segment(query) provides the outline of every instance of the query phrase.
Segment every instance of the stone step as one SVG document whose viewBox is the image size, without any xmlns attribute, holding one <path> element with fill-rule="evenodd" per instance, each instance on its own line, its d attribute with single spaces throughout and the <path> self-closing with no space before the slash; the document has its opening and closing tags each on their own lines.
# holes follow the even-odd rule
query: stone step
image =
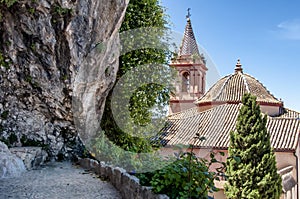
<svg viewBox="0 0 300 199">
<path fill-rule="evenodd" d="M 48 154 L 41 148 L 43 147 L 14 147 L 9 149 L 11 153 L 15 154 L 18 157 L 23 160 L 25 166 L 27 170 L 29 170 L 34 169 L 43 164 L 47 160 L 48 156 Z"/>
</svg>

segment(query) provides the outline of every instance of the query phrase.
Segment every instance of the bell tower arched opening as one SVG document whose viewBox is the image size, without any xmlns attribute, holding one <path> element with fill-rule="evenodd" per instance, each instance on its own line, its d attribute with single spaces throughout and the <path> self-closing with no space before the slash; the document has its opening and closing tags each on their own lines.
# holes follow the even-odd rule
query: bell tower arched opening
<svg viewBox="0 0 300 199">
<path fill-rule="evenodd" d="M 190 83 L 190 76 L 188 72 L 186 71 L 182 73 L 182 80 L 181 84 L 182 83 L 181 87 L 181 91 L 183 92 L 187 92 L 189 91 Z"/>
</svg>

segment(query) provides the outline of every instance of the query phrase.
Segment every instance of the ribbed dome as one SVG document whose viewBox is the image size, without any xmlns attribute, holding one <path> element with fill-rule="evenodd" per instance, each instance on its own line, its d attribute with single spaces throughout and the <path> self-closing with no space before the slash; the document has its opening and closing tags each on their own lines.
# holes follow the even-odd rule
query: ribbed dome
<svg viewBox="0 0 300 199">
<path fill-rule="evenodd" d="M 199 106 L 212 103 L 240 103 L 244 94 L 249 93 L 256 96 L 257 100 L 260 104 L 280 106 L 282 105 L 282 102 L 276 98 L 257 80 L 253 77 L 247 74 L 244 74 L 241 67 L 241 63 L 240 65 L 239 61 L 235 69 L 235 73 L 224 77 L 214 84 L 210 89 L 203 97 L 199 98 L 196 102 Z"/>
</svg>

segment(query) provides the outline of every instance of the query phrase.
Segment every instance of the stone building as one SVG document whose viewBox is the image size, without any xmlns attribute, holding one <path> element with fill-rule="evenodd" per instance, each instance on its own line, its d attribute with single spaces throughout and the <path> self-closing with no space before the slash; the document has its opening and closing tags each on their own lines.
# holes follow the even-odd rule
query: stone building
<svg viewBox="0 0 300 199">
<path fill-rule="evenodd" d="M 194 152 L 198 157 L 209 158 L 210 152 L 224 152 L 226 156 L 216 156 L 219 160 L 225 162 L 228 155 L 229 137 L 229 132 L 235 130 L 236 122 L 240 107 L 242 106 L 242 96 L 246 93 L 250 93 L 255 96 L 263 114 L 267 115 L 267 129 L 271 136 L 271 144 L 275 151 L 278 171 L 282 175 L 284 193 L 282 198 L 287 199 L 294 199 L 299 198 L 300 189 L 297 183 L 300 177 L 299 158 L 300 153 L 299 144 L 300 122 L 300 113 L 284 107 L 284 103 L 271 94 L 263 84 L 253 77 L 243 72 L 242 66 L 239 60 L 236 65 L 233 73 L 222 78 L 218 81 L 204 94 L 204 89 L 199 89 L 206 84 L 201 81 L 195 84 L 192 80 L 196 66 L 201 78 L 205 76 L 206 68 L 203 58 L 196 60 L 195 65 L 185 60 L 192 60 L 192 55 L 183 54 L 180 52 L 192 52 L 185 49 L 193 49 L 199 56 L 192 31 L 190 19 L 187 19 L 187 27 L 179 53 L 179 58 L 171 63 L 171 67 L 178 67 L 178 74 L 183 78 L 188 75 L 191 86 L 184 89 L 184 81 L 175 88 L 182 88 L 182 94 L 176 90 L 178 102 L 182 102 L 193 99 L 194 93 L 197 98 L 194 102 L 194 107 L 190 108 L 184 107 L 180 112 L 170 114 L 168 118 L 168 124 L 163 130 L 163 136 L 162 141 L 165 146 L 162 152 L 164 154 L 174 154 L 174 146 L 179 145 L 191 146 L 192 143 L 194 147 Z M 223 187 L 226 182 L 224 178 L 223 181 L 216 181 L 216 186 L 222 189 L 218 192 L 211 195 L 218 199 L 225 198 Z M 194 139 L 196 132 L 207 139 L 203 141 L 195 141 Z M 170 109 L 174 110 L 176 102 L 173 97 L 170 102 Z M 185 41 L 189 41 L 190 46 L 186 46 Z M 180 62 L 184 57 L 184 63 Z M 197 87 L 197 93 L 193 91 Z"/>
</svg>

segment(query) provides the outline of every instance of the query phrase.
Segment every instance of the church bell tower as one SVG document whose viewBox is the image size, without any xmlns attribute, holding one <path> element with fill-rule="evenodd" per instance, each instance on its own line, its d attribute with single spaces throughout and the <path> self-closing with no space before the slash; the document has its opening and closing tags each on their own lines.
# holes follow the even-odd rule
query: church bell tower
<svg viewBox="0 0 300 199">
<path fill-rule="evenodd" d="M 177 74 L 177 78 L 175 82 L 174 81 L 175 87 L 174 93 L 171 93 L 170 99 L 169 110 L 169 114 L 176 113 L 196 106 L 194 103 L 195 100 L 204 95 L 205 91 L 206 74 L 207 70 L 205 58 L 204 58 L 203 54 L 200 54 L 196 40 L 194 35 L 190 18 L 190 7 L 188 10 L 188 14 L 186 17 L 187 21 L 183 38 L 177 55 L 171 60 L 170 67 L 174 68 Z"/>
</svg>

